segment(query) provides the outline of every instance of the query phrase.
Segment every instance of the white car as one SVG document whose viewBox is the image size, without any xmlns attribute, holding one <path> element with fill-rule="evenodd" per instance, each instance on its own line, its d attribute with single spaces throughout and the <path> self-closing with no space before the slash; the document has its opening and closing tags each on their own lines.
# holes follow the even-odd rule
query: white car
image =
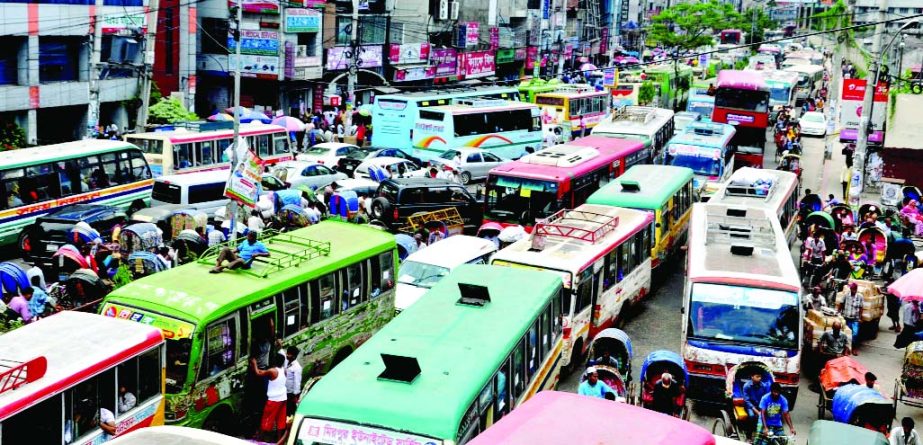
<svg viewBox="0 0 923 445">
<path fill-rule="evenodd" d="M 434 243 L 427 247 L 410 254 L 401 264 L 396 291 L 395 306 L 398 311 L 402 311 L 414 303 L 453 269 L 463 264 L 487 264 L 491 256 L 498 250 L 498 245 L 487 239 L 464 235 L 454 235 Z"/>
<path fill-rule="evenodd" d="M 325 165 L 332 169 L 336 168 L 340 159 L 357 150 L 357 146 L 350 144 L 331 142 L 317 144 L 311 147 L 304 153 L 298 154 L 295 158 L 299 161 L 311 162 Z"/>
<path fill-rule="evenodd" d="M 509 160 L 479 148 L 459 148 L 445 151 L 437 157 L 430 160 L 431 163 L 437 163 L 441 165 L 447 165 L 455 169 L 455 159 L 457 154 L 461 153 L 461 170 L 459 173 L 461 183 L 467 185 L 473 180 L 486 178 L 490 170 L 504 163 L 509 162 Z"/>
<path fill-rule="evenodd" d="M 823 113 L 815 111 L 804 113 L 799 120 L 802 135 L 807 135 L 826 136 L 827 124 L 826 119 Z"/>
<path fill-rule="evenodd" d="M 369 169 L 374 166 L 386 171 L 391 178 L 412 177 L 424 177 L 427 171 L 418 166 L 413 162 L 406 159 L 394 157 L 376 157 L 364 161 L 356 167 L 354 174 L 354 178 L 370 178 Z"/>
<path fill-rule="evenodd" d="M 277 164 L 272 170 L 272 174 L 281 180 L 289 183 L 292 187 L 303 186 L 307 186 L 313 189 L 322 188 L 336 181 L 347 178 L 346 174 L 335 171 L 325 165 L 313 162 L 295 161 L 287 161 Z"/>
</svg>

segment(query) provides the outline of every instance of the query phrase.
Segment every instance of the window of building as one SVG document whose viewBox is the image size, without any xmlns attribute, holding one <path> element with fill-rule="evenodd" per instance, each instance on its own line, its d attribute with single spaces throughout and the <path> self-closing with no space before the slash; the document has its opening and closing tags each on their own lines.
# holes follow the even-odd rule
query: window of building
<svg viewBox="0 0 923 445">
<path fill-rule="evenodd" d="M 319 33 L 297 33 L 297 45 L 306 47 L 303 55 L 299 56 L 308 57 L 315 57 L 319 56 L 318 51 L 318 43 Z"/>
<path fill-rule="evenodd" d="M 364 45 L 377 45 L 384 44 L 386 35 L 387 25 L 387 17 L 383 16 L 362 15 L 359 20 L 358 39 L 359 44 Z M 352 19 L 348 16 L 337 16 L 337 26 L 336 45 L 349 45 L 351 42 L 351 31 Z"/>
<path fill-rule="evenodd" d="M 229 35 L 228 18 L 201 18 L 202 28 L 202 32 L 203 36 L 200 40 L 202 47 L 202 53 L 209 54 L 228 54 L 227 43 L 227 36 Z"/>
<path fill-rule="evenodd" d="M 39 79 L 40 83 L 78 80 L 78 70 L 81 66 L 79 58 L 81 51 L 81 46 L 84 42 L 83 38 L 65 37 L 39 37 Z"/>
<path fill-rule="evenodd" d="M 19 55 L 22 45 L 22 38 L 5 36 L 0 38 L 0 85 L 14 85 L 18 84 L 18 77 Z"/>
</svg>

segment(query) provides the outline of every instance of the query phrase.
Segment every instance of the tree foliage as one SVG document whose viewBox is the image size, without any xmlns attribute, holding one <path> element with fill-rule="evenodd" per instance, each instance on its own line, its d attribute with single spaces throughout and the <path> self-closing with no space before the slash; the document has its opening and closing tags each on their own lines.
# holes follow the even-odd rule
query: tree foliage
<svg viewBox="0 0 923 445">
<path fill-rule="evenodd" d="M 198 120 L 197 114 L 188 111 L 178 99 L 170 97 L 165 97 L 149 108 L 149 122 L 157 124 L 170 124 L 180 122 Z"/>
<path fill-rule="evenodd" d="M 639 105 L 646 105 L 650 104 L 653 100 L 655 95 L 655 88 L 653 82 L 649 80 L 645 80 L 640 86 L 638 92 L 638 101 Z"/>
<path fill-rule="evenodd" d="M 4 151 L 16 149 L 26 146 L 26 135 L 24 130 L 18 125 L 12 122 L 7 122 L 0 119 L 0 150 Z"/>
<path fill-rule="evenodd" d="M 728 28 L 741 21 L 740 16 L 731 3 L 720 3 L 714 0 L 704 2 L 688 3 L 680 3 L 668 8 L 652 18 L 652 24 L 648 33 L 648 40 L 659 45 L 681 51 L 686 51 L 713 44 L 713 33 Z"/>
<path fill-rule="evenodd" d="M 731 25 L 731 28 L 740 29 L 747 33 L 747 39 L 748 43 L 761 42 L 764 38 L 764 29 L 774 29 L 778 28 L 778 24 L 769 15 L 764 8 L 755 7 L 747 9 L 743 14 L 738 14 L 736 22 Z M 755 29 L 753 25 L 754 20 L 756 24 Z"/>
</svg>

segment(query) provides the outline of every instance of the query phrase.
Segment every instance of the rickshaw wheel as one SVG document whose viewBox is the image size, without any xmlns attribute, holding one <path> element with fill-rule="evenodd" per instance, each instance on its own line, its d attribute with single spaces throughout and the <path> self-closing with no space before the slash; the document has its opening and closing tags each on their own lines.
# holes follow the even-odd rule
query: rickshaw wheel
<svg viewBox="0 0 923 445">
<path fill-rule="evenodd" d="M 821 387 L 820 392 L 818 397 L 817 410 L 817 416 L 818 420 L 823 420 L 825 416 L 826 406 L 825 408 L 826 401 L 823 387 Z"/>
<path fill-rule="evenodd" d="M 684 405 L 681 412 L 680 419 L 688 421 L 689 419 L 691 414 L 687 401 Z"/>
<path fill-rule="evenodd" d="M 737 436 L 731 425 L 732 425 L 728 414 L 726 410 L 721 410 L 721 417 L 716 418 L 713 424 L 712 431 L 712 435 L 718 435 L 724 437 L 733 438 Z"/>
<path fill-rule="evenodd" d="M 895 381 L 894 395 L 892 399 L 893 401 L 893 407 L 895 414 L 896 412 L 897 405 L 900 400 L 901 395 L 901 390 L 900 381 L 896 378 Z"/>
</svg>

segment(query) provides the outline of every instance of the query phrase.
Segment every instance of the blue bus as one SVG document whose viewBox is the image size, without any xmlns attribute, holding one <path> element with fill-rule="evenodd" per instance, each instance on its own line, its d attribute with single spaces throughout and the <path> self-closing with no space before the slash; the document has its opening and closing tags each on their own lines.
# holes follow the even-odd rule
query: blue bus
<svg viewBox="0 0 923 445">
<path fill-rule="evenodd" d="M 731 140 L 737 132 L 733 125 L 708 122 L 692 122 L 685 128 L 683 132 L 675 136 L 668 142 L 664 151 L 663 164 L 690 168 L 695 172 L 694 188 L 705 201 L 717 188 L 718 184 L 725 181 L 733 171 L 734 151 L 731 145 Z"/>
</svg>

